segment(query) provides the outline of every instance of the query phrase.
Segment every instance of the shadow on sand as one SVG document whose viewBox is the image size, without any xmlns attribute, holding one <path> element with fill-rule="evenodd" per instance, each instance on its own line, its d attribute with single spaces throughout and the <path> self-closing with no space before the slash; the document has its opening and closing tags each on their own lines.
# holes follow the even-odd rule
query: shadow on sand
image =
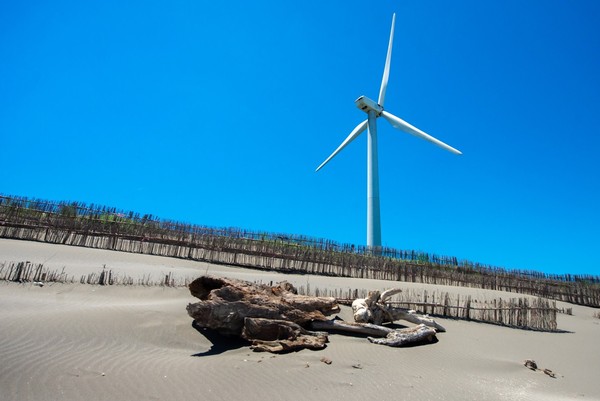
<svg viewBox="0 0 600 401">
<path fill-rule="evenodd" d="M 212 344 L 211 348 L 206 351 L 194 354 L 192 356 L 200 357 L 205 356 L 218 355 L 227 351 L 249 346 L 249 342 L 243 339 L 234 337 L 228 337 L 219 333 L 215 330 L 201 327 L 197 325 L 195 321 L 194 321 L 191 326 L 208 339 Z"/>
</svg>

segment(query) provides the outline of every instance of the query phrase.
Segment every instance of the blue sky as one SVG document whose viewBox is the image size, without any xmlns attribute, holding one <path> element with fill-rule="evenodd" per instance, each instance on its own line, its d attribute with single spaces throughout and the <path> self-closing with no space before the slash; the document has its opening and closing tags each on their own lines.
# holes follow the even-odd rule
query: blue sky
<svg viewBox="0 0 600 401">
<path fill-rule="evenodd" d="M 365 244 L 366 215 L 366 134 L 359 137 L 317 174 L 314 170 L 365 116 L 352 102 L 362 94 L 377 99 L 384 64 L 392 13 L 398 13 L 386 109 L 465 153 L 458 157 L 379 121 L 382 236 L 384 245 L 453 256 L 492 265 L 557 273 L 600 273 L 599 159 L 600 145 L 600 3 L 596 1 L 392 1 L 366 2 L 345 0 L 324 2 L 204 1 L 3 2 L 0 6 L 0 135 L 2 154 L 0 193 L 99 204 L 202 225 L 227 226 L 328 238 L 344 243 Z"/>
</svg>

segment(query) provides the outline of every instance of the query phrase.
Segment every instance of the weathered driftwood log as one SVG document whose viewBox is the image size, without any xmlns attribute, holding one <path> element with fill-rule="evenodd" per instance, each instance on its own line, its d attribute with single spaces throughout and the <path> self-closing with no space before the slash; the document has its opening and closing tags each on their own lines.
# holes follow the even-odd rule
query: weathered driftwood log
<svg viewBox="0 0 600 401">
<path fill-rule="evenodd" d="M 372 323 L 376 325 L 380 325 L 386 322 L 393 322 L 397 320 L 405 320 L 417 324 L 422 324 L 434 328 L 439 332 L 445 332 L 445 328 L 428 316 L 419 315 L 414 311 L 402 308 L 387 306 L 387 302 L 391 296 L 400 292 L 400 289 L 391 289 L 383 292 L 375 291 L 370 292 L 367 298 L 356 299 L 352 304 L 355 321 L 359 323 Z"/>
<path fill-rule="evenodd" d="M 410 328 L 395 330 L 387 334 L 385 338 L 378 338 L 368 337 L 369 341 L 375 344 L 388 345 L 388 346 L 399 347 L 411 344 L 425 342 L 432 342 L 436 334 L 436 330 L 423 324 L 418 324 L 420 325 Z"/>
<path fill-rule="evenodd" d="M 340 331 L 367 335 L 368 340 L 373 343 L 396 347 L 400 347 L 409 344 L 432 342 L 436 334 L 436 330 L 423 324 L 411 328 L 395 329 L 370 323 L 356 323 L 346 322 L 342 320 L 328 320 L 326 321 L 318 321 L 312 322 L 311 327 L 317 330 L 336 331 Z M 374 336 L 384 338 L 374 338 Z"/>
<path fill-rule="evenodd" d="M 239 280 L 202 276 L 191 283 L 189 287 L 191 293 L 202 301 L 187 306 L 188 313 L 200 327 L 211 328 L 225 335 L 241 336 L 245 318 L 260 318 L 287 321 L 302 325 L 313 320 L 326 320 L 326 316 L 336 313 L 340 310 L 335 298 L 329 297 L 308 297 L 295 294 L 295 290 L 290 283 L 282 283 L 275 287 L 254 284 Z"/>
<path fill-rule="evenodd" d="M 373 293 L 367 300 L 356 300 L 361 304 L 367 305 L 363 316 L 373 322 L 351 323 L 340 320 L 327 320 L 326 316 L 339 312 L 335 298 L 325 297 L 313 297 L 297 295 L 295 288 L 285 281 L 274 287 L 260 285 L 238 280 L 202 276 L 191 283 L 189 287 L 192 294 L 201 300 L 200 302 L 188 305 L 187 310 L 197 326 L 212 329 L 224 335 L 241 337 L 251 342 L 251 346 L 255 351 L 286 352 L 305 348 L 314 349 L 323 349 L 328 341 L 327 332 L 307 330 L 343 331 L 363 334 L 367 336 L 371 342 L 393 346 L 399 346 L 431 339 L 435 336 L 436 329 L 422 325 L 408 329 L 394 329 L 382 326 L 381 323 L 388 320 L 393 321 L 398 312 L 380 303 L 385 300 L 394 292 L 387 291 L 380 296 L 379 292 Z M 375 339 L 371 337 L 385 337 L 380 339 Z"/>
<path fill-rule="evenodd" d="M 313 321 L 311 324 L 311 328 L 315 330 L 336 331 L 346 332 L 371 336 L 385 337 L 390 333 L 394 331 L 394 329 L 369 323 L 348 322 L 340 319 L 332 319 L 334 320 L 318 321 Z"/>
<path fill-rule="evenodd" d="M 328 341 L 327 333 L 323 332 L 308 331 L 295 323 L 284 320 L 278 320 L 258 318 L 246 318 L 244 324 L 244 328 L 242 332 L 242 337 L 252 342 L 251 348 L 255 351 L 282 352 L 287 352 L 306 348 L 316 350 L 325 348 Z"/>
</svg>

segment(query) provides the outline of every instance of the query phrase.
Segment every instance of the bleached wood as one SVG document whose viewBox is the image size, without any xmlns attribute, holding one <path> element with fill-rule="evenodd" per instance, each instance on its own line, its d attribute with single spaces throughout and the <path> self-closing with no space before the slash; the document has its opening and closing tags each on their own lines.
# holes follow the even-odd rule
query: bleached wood
<svg viewBox="0 0 600 401">
<path fill-rule="evenodd" d="M 405 320 L 412 323 L 421 324 L 434 328 L 439 332 L 446 332 L 445 328 L 428 316 L 418 314 L 414 311 L 403 308 L 388 306 L 387 302 L 391 296 L 401 292 L 400 288 L 386 290 L 382 294 L 378 291 L 370 292 L 367 298 L 356 299 L 352 304 L 354 315 L 354 321 L 361 323 L 372 323 L 376 325 L 380 325 L 386 322 L 393 322 L 399 320 Z"/>
<path fill-rule="evenodd" d="M 432 327 L 425 326 L 424 324 L 420 324 L 420 325 L 410 328 L 394 330 L 387 334 L 385 338 L 378 338 L 368 337 L 369 341 L 375 344 L 385 345 L 395 347 L 405 346 L 411 344 L 425 342 L 431 342 L 435 336 L 436 332 Z"/>
<path fill-rule="evenodd" d="M 323 321 L 312 321 L 310 327 L 315 330 L 336 331 L 367 335 L 384 337 L 394 330 L 386 327 L 368 323 L 347 322 L 343 320 L 327 320 Z"/>
</svg>

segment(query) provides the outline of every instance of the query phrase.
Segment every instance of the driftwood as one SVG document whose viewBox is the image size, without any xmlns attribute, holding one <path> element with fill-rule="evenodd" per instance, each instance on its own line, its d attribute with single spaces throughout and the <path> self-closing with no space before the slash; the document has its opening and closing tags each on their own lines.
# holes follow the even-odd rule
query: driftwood
<svg viewBox="0 0 600 401">
<path fill-rule="evenodd" d="M 537 364 L 534 360 L 530 359 L 526 359 L 524 362 L 524 366 L 525 366 L 533 371 L 540 371 L 552 378 L 556 378 L 557 376 L 556 377 L 557 374 L 551 370 L 546 368 L 542 369 L 540 367 L 539 369 Z"/>
<path fill-rule="evenodd" d="M 387 305 L 388 300 L 392 296 L 402 291 L 399 289 L 393 289 L 382 292 L 376 291 L 370 292 L 367 298 L 356 299 L 352 304 L 355 321 L 361 323 L 372 323 L 379 326 L 387 322 L 393 322 L 399 320 L 405 320 L 417 324 L 422 324 L 430 327 L 434 329 L 438 332 L 445 332 L 445 328 L 432 319 L 428 316 L 419 315 L 415 311 Z"/>
<path fill-rule="evenodd" d="M 341 311 L 334 297 L 314 297 L 298 295 L 294 287 L 287 282 L 283 282 L 274 287 L 255 284 L 239 280 L 202 276 L 191 283 L 189 287 L 192 295 L 200 299 L 200 302 L 188 305 L 187 310 L 197 326 L 212 329 L 223 335 L 240 337 L 249 341 L 254 351 L 287 352 L 306 348 L 316 350 L 325 348 L 328 341 L 327 331 L 348 332 L 366 335 L 372 343 L 394 346 L 400 346 L 432 340 L 436 333 L 436 327 L 443 329 L 429 318 L 421 317 L 407 311 L 386 307 L 383 303 L 393 292 L 387 291 L 380 295 L 379 292 L 372 293 L 367 300 L 357 300 L 360 305 L 366 305 L 367 309 L 361 311 L 355 310 L 355 317 L 364 315 L 363 320 L 352 323 L 337 319 L 330 319 L 326 317 Z M 386 321 L 392 321 L 398 316 L 409 316 L 407 320 L 424 323 L 412 328 L 394 329 L 381 325 Z"/>
<path fill-rule="evenodd" d="M 396 347 L 400 347 L 409 344 L 432 342 L 436 334 L 436 330 L 423 324 L 417 326 L 412 328 L 394 329 L 369 323 L 349 323 L 342 320 L 330 320 L 326 321 L 316 321 L 311 324 L 313 329 L 334 331 L 339 331 L 369 335 L 368 340 L 372 343 Z M 379 337 L 384 338 L 375 338 L 374 336 Z"/>
<path fill-rule="evenodd" d="M 340 308 L 334 298 L 298 296 L 294 287 L 285 281 L 276 286 L 272 287 L 232 279 L 203 276 L 191 282 L 189 287 L 191 294 L 202 301 L 188 305 L 187 311 L 199 327 L 214 329 L 222 335 L 240 337 L 250 341 L 255 351 L 286 352 L 304 348 L 313 349 L 323 349 L 328 339 L 326 333 L 311 332 L 301 327 L 314 320 L 326 320 L 326 316 L 339 312 Z"/>
<path fill-rule="evenodd" d="M 334 320 L 318 321 L 313 321 L 311 324 L 311 328 L 315 330 L 334 331 L 346 332 L 371 336 L 375 336 L 384 337 L 394 330 L 390 328 L 369 323 L 365 323 L 347 322 L 343 320 L 332 319 Z"/>
<path fill-rule="evenodd" d="M 371 343 L 396 347 L 400 347 L 409 344 L 427 342 L 432 342 L 434 339 L 436 334 L 436 330 L 423 324 L 420 324 L 412 328 L 394 330 L 387 334 L 385 338 L 378 338 L 368 337 L 368 339 Z"/>
<path fill-rule="evenodd" d="M 339 312 L 340 308 L 333 297 L 310 297 L 298 295 L 291 284 L 284 282 L 275 287 L 254 284 L 239 280 L 202 276 L 192 282 L 189 286 L 191 294 L 203 302 L 188 305 L 187 309 L 188 313 L 200 327 L 214 329 L 224 335 L 241 336 L 246 317 L 288 321 L 301 325 L 314 320 L 326 320 L 326 316 Z"/>
<path fill-rule="evenodd" d="M 325 348 L 325 344 L 328 340 L 327 333 L 323 332 L 308 331 L 295 323 L 283 320 L 277 320 L 258 318 L 246 318 L 241 337 L 252 342 L 251 348 L 255 351 L 282 352 L 287 352 L 306 348 L 308 349 L 317 350 Z"/>
</svg>

